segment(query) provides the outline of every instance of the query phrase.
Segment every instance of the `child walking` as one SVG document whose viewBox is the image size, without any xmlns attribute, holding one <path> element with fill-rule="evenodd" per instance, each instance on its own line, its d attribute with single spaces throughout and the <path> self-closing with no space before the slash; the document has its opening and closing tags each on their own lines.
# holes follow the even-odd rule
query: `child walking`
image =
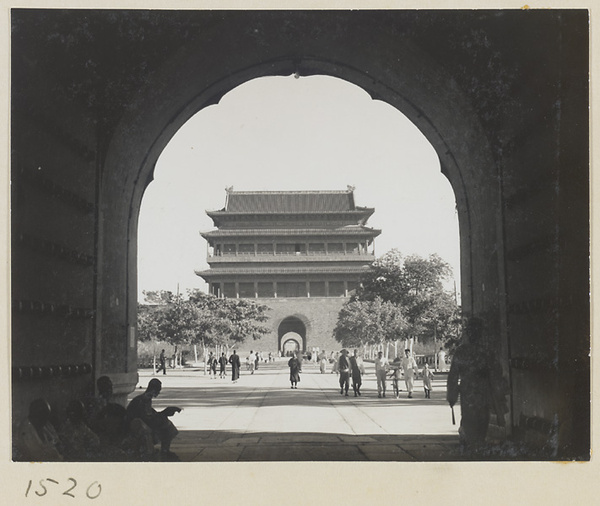
<svg viewBox="0 0 600 506">
<path fill-rule="evenodd" d="M 429 369 L 429 365 L 425 362 L 422 373 L 423 379 L 423 385 L 425 394 L 425 398 L 430 398 L 430 393 L 432 389 L 432 380 L 434 376 L 433 372 Z"/>
</svg>

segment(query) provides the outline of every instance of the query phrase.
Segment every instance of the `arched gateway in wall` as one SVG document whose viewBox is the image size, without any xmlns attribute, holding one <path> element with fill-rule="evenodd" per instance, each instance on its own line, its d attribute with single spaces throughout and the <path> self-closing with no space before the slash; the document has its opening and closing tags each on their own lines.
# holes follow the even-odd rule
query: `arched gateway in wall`
<svg viewBox="0 0 600 506">
<path fill-rule="evenodd" d="M 306 326 L 302 320 L 295 316 L 288 316 L 279 323 L 277 331 L 278 337 L 278 350 L 284 352 L 284 356 L 286 351 L 284 348 L 285 343 L 290 340 L 297 342 L 299 347 L 297 351 L 301 352 L 306 351 Z"/>
<path fill-rule="evenodd" d="M 403 112 L 432 143 L 455 193 L 460 230 L 463 313 L 485 318 L 489 343 L 496 348 L 511 388 L 508 434 L 520 438 L 535 430 L 555 445 L 555 456 L 589 456 L 589 357 L 587 134 L 587 16 L 581 11 L 476 13 L 403 11 L 311 12 L 268 11 L 112 13 L 86 12 L 85 32 L 77 11 L 38 12 L 13 11 L 12 76 L 12 186 L 13 408 L 16 419 L 25 412 L 27 399 L 43 395 L 59 405 L 80 394 L 95 376 L 111 374 L 118 394 L 125 396 L 136 385 L 137 225 L 141 200 L 162 150 L 184 121 L 241 83 L 261 76 L 322 74 L 349 81 Z M 505 38 L 507 26 L 515 27 L 519 37 Z"/>
</svg>

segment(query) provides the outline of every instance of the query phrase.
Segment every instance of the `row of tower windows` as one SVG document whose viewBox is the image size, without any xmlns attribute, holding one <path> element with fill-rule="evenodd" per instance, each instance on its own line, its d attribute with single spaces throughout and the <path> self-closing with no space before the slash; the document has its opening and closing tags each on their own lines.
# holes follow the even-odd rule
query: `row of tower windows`
<svg viewBox="0 0 600 506">
<path fill-rule="evenodd" d="M 314 255 L 325 254 L 368 254 L 368 243 L 358 243 L 324 242 L 322 243 L 218 243 L 213 248 L 209 248 L 209 256 L 250 255 L 305 255 L 310 254 Z"/>
<path fill-rule="evenodd" d="M 347 297 L 354 290 L 358 287 L 358 282 L 352 281 L 277 281 L 275 282 L 233 282 L 211 283 L 211 294 L 221 297 L 234 298 L 271 298 L 302 297 Z"/>
</svg>

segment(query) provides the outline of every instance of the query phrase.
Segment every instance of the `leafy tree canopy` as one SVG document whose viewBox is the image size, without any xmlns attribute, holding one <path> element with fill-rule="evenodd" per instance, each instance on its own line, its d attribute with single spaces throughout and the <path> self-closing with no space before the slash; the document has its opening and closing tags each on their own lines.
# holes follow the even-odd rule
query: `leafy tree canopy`
<svg viewBox="0 0 600 506">
<path fill-rule="evenodd" d="M 379 344 L 385 341 L 396 339 L 406 326 L 406 321 L 399 306 L 389 301 L 384 301 L 379 296 L 372 300 L 351 300 L 343 306 L 338 316 L 338 320 L 334 332 L 334 338 L 345 347 L 361 347 L 366 344 Z"/>
<path fill-rule="evenodd" d="M 143 292 L 150 305 L 138 305 L 138 334 L 142 340 L 158 337 L 174 345 L 187 344 L 201 344 L 208 346 L 233 342 L 242 342 L 249 338 L 257 339 L 269 331 L 261 323 L 267 320 L 266 312 L 269 308 L 244 299 L 222 299 L 196 291 L 188 291 L 187 297 L 167 291 Z"/>
<path fill-rule="evenodd" d="M 399 307 L 405 320 L 401 333 L 402 337 L 426 341 L 434 338 L 446 339 L 456 332 L 456 322 L 459 317 L 459 311 L 453 294 L 444 289 L 444 283 L 452 274 L 451 267 L 435 253 L 426 258 L 414 255 L 404 257 L 398 250 L 393 249 L 374 261 L 369 270 L 362 278 L 361 286 L 354 295 L 352 301 L 373 301 L 379 298 L 383 301 L 392 303 Z"/>
</svg>

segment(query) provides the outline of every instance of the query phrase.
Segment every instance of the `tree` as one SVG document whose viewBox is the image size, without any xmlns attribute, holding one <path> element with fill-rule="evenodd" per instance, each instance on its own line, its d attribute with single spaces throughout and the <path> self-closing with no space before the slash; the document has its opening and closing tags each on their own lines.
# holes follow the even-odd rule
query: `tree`
<svg viewBox="0 0 600 506">
<path fill-rule="evenodd" d="M 192 344 L 196 335 L 197 316 L 196 309 L 190 301 L 184 299 L 182 295 L 176 295 L 170 294 L 165 304 L 160 306 L 156 314 L 158 318 L 157 325 L 157 329 L 164 339 L 175 347 L 175 359 L 176 365 L 181 362 L 182 347 L 187 344 Z"/>
<path fill-rule="evenodd" d="M 155 314 L 157 310 L 157 306 L 153 305 L 144 305 L 138 303 L 137 334 L 140 341 L 152 341 L 153 369 L 156 370 L 156 338 L 159 334 L 156 315 Z"/>
<path fill-rule="evenodd" d="M 141 340 L 152 339 L 158 336 L 175 346 L 176 358 L 180 358 L 183 345 L 201 345 L 205 356 L 209 347 L 242 342 L 249 338 L 258 339 L 269 331 L 261 324 L 269 318 L 265 314 L 269 307 L 242 299 L 222 299 L 196 291 L 187 291 L 187 297 L 167 291 L 144 292 L 146 300 L 152 304 L 138 306 L 138 333 Z"/>
<path fill-rule="evenodd" d="M 210 333 L 211 345 L 217 344 L 236 343 L 244 342 L 247 338 L 258 339 L 270 331 L 261 324 L 269 319 L 266 313 L 268 307 L 246 299 L 219 298 L 197 291 L 190 294 L 190 301 L 199 309 L 203 310 L 203 327 L 207 338 Z"/>
<path fill-rule="evenodd" d="M 453 295 L 445 290 L 442 283 L 452 275 L 451 267 L 436 254 L 430 255 L 427 259 L 413 254 L 404 258 L 398 250 L 394 249 L 374 261 L 361 281 L 361 286 L 354 295 L 353 300 L 371 301 L 378 298 L 396 305 L 401 309 L 406 322 L 402 332 L 404 338 L 412 338 L 425 342 L 436 339 L 444 339 L 452 335 L 453 325 L 458 315 L 458 308 Z"/>
<path fill-rule="evenodd" d="M 382 344 L 396 339 L 406 325 L 401 309 L 393 303 L 388 301 L 383 301 L 379 296 L 372 300 L 351 300 L 343 306 L 338 316 L 338 320 L 333 332 L 336 340 L 346 347 L 362 347 L 368 344 Z"/>
</svg>

